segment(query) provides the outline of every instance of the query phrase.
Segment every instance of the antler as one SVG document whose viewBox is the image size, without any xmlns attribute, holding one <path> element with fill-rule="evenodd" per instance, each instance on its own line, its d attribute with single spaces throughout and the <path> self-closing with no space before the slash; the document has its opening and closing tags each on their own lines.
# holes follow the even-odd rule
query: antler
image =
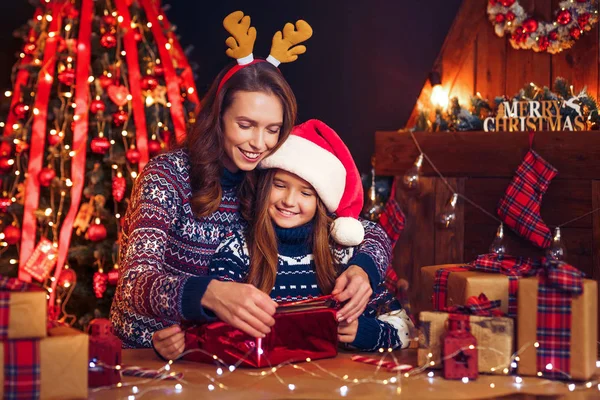
<svg viewBox="0 0 600 400">
<path fill-rule="evenodd" d="M 285 63 L 295 61 L 298 57 L 298 55 L 306 52 L 306 48 L 304 45 L 294 46 L 305 41 L 311 37 L 313 32 L 311 26 L 303 20 L 298 20 L 294 26 L 292 23 L 286 23 L 283 29 L 283 35 L 281 31 L 277 31 L 273 37 L 272 45 L 270 54 L 270 58 L 274 58 L 279 62 Z"/>
<path fill-rule="evenodd" d="M 225 42 L 228 47 L 226 54 L 231 57 L 237 59 L 241 59 L 252 54 L 254 43 L 256 39 L 256 29 L 250 26 L 251 21 L 250 17 L 246 15 L 245 17 L 242 11 L 235 11 L 227 16 L 223 21 L 223 25 L 225 28 L 232 36 L 228 37 Z"/>
</svg>

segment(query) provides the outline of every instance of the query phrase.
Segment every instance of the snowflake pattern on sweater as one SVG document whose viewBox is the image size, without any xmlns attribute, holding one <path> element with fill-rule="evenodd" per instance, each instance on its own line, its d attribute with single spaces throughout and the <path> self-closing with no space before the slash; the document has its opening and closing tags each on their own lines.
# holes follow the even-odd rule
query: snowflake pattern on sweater
<svg viewBox="0 0 600 400">
<path fill-rule="evenodd" d="M 241 232 L 246 225 L 240 215 L 237 188 L 243 177 L 243 172 L 233 174 L 225 170 L 221 179 L 222 191 L 221 204 L 216 212 L 207 217 L 199 218 L 193 213 L 190 202 L 192 195 L 189 160 L 187 150 L 176 150 L 155 157 L 149 162 L 136 180 L 127 213 L 123 221 L 120 248 L 120 266 L 121 274 L 111 309 L 111 320 L 115 333 L 123 342 L 124 348 L 151 347 L 152 333 L 187 319 L 198 321 L 211 320 L 201 307 L 200 300 L 212 278 L 207 276 L 209 263 L 218 246 L 234 232 Z M 367 222 L 364 242 L 359 248 L 360 253 L 373 261 L 372 279 L 382 281 L 391 257 L 391 248 L 385 232 L 378 225 Z"/>
<path fill-rule="evenodd" d="M 323 295 L 318 286 L 313 254 L 311 254 L 308 240 L 313 226 L 309 224 L 299 227 L 286 229 L 275 227 L 278 241 L 278 268 L 274 286 L 270 294 L 271 298 L 277 302 L 304 300 Z M 399 329 L 393 325 L 377 318 L 383 306 L 389 311 L 400 310 L 400 305 L 387 290 L 385 285 L 381 284 L 376 287 L 366 310 L 359 318 L 359 323 L 355 341 L 351 345 L 359 350 L 372 351 L 381 348 L 395 348 L 404 347 L 400 335 L 407 336 L 408 330 Z M 245 282 L 249 271 L 250 257 L 246 240 L 243 233 L 235 232 L 232 236 L 219 246 L 210 264 L 209 274 L 217 276 L 224 281 Z M 333 253 L 334 261 L 343 270 L 350 265 L 361 265 L 354 256 L 358 248 L 352 247 L 335 246 Z"/>
</svg>

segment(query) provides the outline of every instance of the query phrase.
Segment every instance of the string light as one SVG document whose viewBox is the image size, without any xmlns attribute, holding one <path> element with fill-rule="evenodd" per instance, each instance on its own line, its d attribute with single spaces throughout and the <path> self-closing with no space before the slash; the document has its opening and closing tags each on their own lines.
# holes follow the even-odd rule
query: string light
<svg viewBox="0 0 600 400">
<path fill-rule="evenodd" d="M 343 398 L 344 397 L 347 395 L 348 391 L 348 387 L 347 386 L 343 386 L 339 388 L 340 394 Z"/>
<path fill-rule="evenodd" d="M 219 367 L 216 371 L 217 375 L 219 375 L 219 376 L 223 374 L 223 370 L 220 368 Z"/>
<path fill-rule="evenodd" d="M 288 387 L 290 391 L 294 391 L 296 387 L 294 384 L 289 384 Z"/>
<path fill-rule="evenodd" d="M 214 391 L 215 387 L 214 385 L 210 384 L 208 386 L 208 390 L 210 391 Z"/>
<path fill-rule="evenodd" d="M 466 384 L 469 383 L 469 378 L 467 377 L 463 377 L 462 380 L 462 382 Z"/>
</svg>

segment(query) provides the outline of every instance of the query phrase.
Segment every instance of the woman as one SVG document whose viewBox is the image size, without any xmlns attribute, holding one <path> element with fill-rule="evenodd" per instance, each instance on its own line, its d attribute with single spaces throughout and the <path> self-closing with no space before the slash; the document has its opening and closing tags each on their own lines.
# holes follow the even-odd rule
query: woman
<svg viewBox="0 0 600 400">
<path fill-rule="evenodd" d="M 217 247 L 224 239 L 246 225 L 239 212 L 239 203 L 253 202 L 255 177 L 253 171 L 261 160 L 287 138 L 296 118 L 296 101 L 291 89 L 277 68 L 267 62 L 257 60 L 241 68 L 236 66 L 223 70 L 216 79 L 205 99 L 196 125 L 181 148 L 152 159 L 137 179 L 127 214 L 124 219 L 121 243 L 121 275 L 111 310 L 111 318 L 114 331 L 123 341 L 124 347 L 151 347 L 153 343 L 161 355 L 168 358 L 171 353 L 183 348 L 183 334 L 178 326 L 183 320 L 206 321 L 216 317 L 256 337 L 262 336 L 270 331 L 276 306 L 269 296 L 250 285 L 232 282 L 220 282 L 207 275 L 209 262 Z M 374 224 L 368 224 L 364 243 L 359 248 L 359 256 L 371 265 L 373 279 L 381 281 L 390 257 L 389 242 L 383 231 Z M 371 293 L 365 290 L 365 274 L 359 274 L 350 269 L 338 278 L 338 301 L 349 301 L 341 311 L 349 318 L 357 318 L 364 309 Z M 369 283 L 374 288 L 379 281 Z"/>
</svg>

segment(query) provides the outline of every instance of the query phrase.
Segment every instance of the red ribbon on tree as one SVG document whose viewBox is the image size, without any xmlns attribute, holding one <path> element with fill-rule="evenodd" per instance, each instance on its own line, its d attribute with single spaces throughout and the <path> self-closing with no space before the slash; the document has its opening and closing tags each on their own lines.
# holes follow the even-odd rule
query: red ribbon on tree
<svg viewBox="0 0 600 400">
<path fill-rule="evenodd" d="M 141 172 L 149 159 L 147 127 L 146 123 L 145 106 L 142 101 L 141 76 L 138 59 L 137 42 L 135 39 L 135 30 L 131 28 L 131 18 L 129 12 L 127 0 L 115 0 L 117 11 L 124 21 L 119 25 L 124 30 L 123 41 L 128 69 L 129 88 L 132 96 L 131 104 L 132 104 L 134 124 L 136 129 L 136 146 L 139 152 L 140 156 L 138 164 L 138 172 Z"/>
<path fill-rule="evenodd" d="M 56 53 L 58 34 L 62 26 L 62 15 L 60 11 L 63 4 L 55 1 L 51 6 L 51 12 L 54 17 L 49 26 L 49 33 L 55 33 L 46 39 L 44 53 L 43 65 L 38 74 L 38 83 L 34 108 L 39 111 L 33 116 L 32 131 L 30 144 L 29 160 L 25 192 L 25 202 L 24 206 L 18 278 L 24 281 L 31 282 L 31 276 L 22 268 L 33 252 L 36 238 L 36 218 L 34 214 L 39 205 L 40 183 L 37 177 L 42 168 L 46 132 L 48 103 L 53 81 L 53 76 L 57 59 Z"/>
<path fill-rule="evenodd" d="M 186 127 L 184 114 L 184 110 L 181 98 L 179 81 L 171 59 L 171 56 L 167 47 L 172 48 L 172 44 L 168 42 L 163 33 L 163 29 L 159 20 L 156 6 L 149 0 L 140 0 L 145 11 L 148 21 L 152 24 L 151 31 L 153 33 L 159 52 L 161 62 L 165 69 L 164 74 L 167 87 L 168 98 L 171 105 L 171 115 L 176 137 L 177 143 L 181 143 L 184 139 L 186 134 Z"/>
<path fill-rule="evenodd" d="M 49 301 L 49 307 L 54 307 L 56 288 L 63 267 L 66 261 L 71 239 L 73 224 L 79 208 L 85 180 L 86 151 L 88 132 L 88 117 L 90 97 L 88 80 L 89 68 L 91 61 L 91 34 L 93 14 L 93 0 L 83 0 L 81 7 L 77 53 L 75 100 L 76 107 L 75 112 L 78 118 L 74 123 L 73 141 L 72 147 L 76 154 L 71 158 L 71 178 L 73 182 L 71 189 L 71 200 L 69 210 L 62 225 L 59 236 L 58 257 L 56 268 L 54 274 L 55 279 L 52 283 L 52 290 Z"/>
</svg>

